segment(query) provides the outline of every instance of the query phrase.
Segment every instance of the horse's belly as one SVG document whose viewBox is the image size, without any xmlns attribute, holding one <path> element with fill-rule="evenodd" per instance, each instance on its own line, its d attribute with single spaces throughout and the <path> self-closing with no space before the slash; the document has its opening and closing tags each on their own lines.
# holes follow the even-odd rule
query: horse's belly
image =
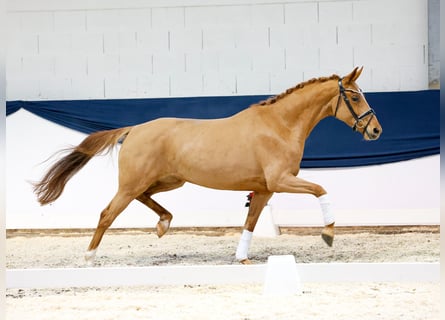
<svg viewBox="0 0 445 320">
<path fill-rule="evenodd" d="M 267 189 L 264 177 L 259 169 L 257 169 L 253 166 L 246 166 L 246 164 L 242 162 L 215 162 L 207 161 L 204 163 L 200 162 L 190 163 L 181 166 L 181 175 L 185 180 L 195 184 L 215 189 L 232 190 L 256 190 L 258 191 Z"/>
<path fill-rule="evenodd" d="M 202 178 L 198 177 L 192 177 L 186 180 L 192 183 L 202 186 L 214 189 L 227 190 L 244 191 L 266 191 L 267 189 L 264 179 L 256 177 L 241 179 L 243 178 L 235 178 L 224 176 L 213 175 L 211 178 L 209 177 Z"/>
</svg>

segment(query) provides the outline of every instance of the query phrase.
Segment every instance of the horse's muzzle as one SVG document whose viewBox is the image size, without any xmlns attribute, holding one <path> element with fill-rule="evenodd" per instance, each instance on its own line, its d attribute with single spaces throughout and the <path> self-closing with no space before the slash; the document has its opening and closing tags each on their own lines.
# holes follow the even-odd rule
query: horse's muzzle
<svg viewBox="0 0 445 320">
<path fill-rule="evenodd" d="M 369 125 L 366 129 L 364 133 L 365 140 L 377 140 L 380 136 L 382 132 L 382 128 L 379 126 L 373 126 Z"/>
</svg>

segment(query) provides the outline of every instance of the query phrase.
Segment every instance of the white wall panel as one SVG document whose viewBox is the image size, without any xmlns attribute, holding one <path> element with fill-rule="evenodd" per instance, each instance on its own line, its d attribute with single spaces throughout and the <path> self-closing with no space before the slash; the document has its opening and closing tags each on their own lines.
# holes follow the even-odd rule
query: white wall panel
<svg viewBox="0 0 445 320">
<path fill-rule="evenodd" d="M 286 49 L 302 48 L 305 44 L 305 30 L 304 26 L 298 25 L 278 25 L 269 27 L 270 46 L 271 48 L 278 49 L 284 48 Z"/>
<path fill-rule="evenodd" d="M 7 33 L 7 40 L 8 46 L 6 47 L 8 56 L 11 55 L 17 57 L 27 56 L 31 55 L 31 56 L 39 54 L 39 35 L 27 33 L 18 32 L 16 33 Z"/>
<path fill-rule="evenodd" d="M 343 46 L 351 46 L 355 47 L 370 46 L 372 41 L 372 31 L 371 24 L 350 24 L 346 25 L 340 24 L 337 28 L 337 41 L 338 45 Z"/>
<path fill-rule="evenodd" d="M 393 91 L 393 88 L 401 88 L 400 73 L 400 68 L 393 66 L 386 66 L 383 68 L 374 68 L 371 70 L 372 84 L 372 88 L 378 88 L 378 90 L 383 92 L 388 91 Z"/>
<path fill-rule="evenodd" d="M 319 76 L 319 74 L 330 75 L 334 73 L 339 73 L 338 70 L 332 69 L 320 69 L 319 67 L 313 66 L 308 66 L 304 68 L 303 73 L 303 81 L 306 81 Z"/>
<path fill-rule="evenodd" d="M 186 64 L 186 68 L 185 68 L 187 72 L 200 72 L 201 74 L 214 73 L 219 71 L 219 66 L 218 51 L 214 50 L 194 50 L 185 52 Z"/>
<path fill-rule="evenodd" d="M 48 32 L 38 34 L 38 54 L 35 56 L 44 55 L 54 55 L 52 56 L 63 54 L 61 55 L 71 53 L 73 49 L 72 40 L 72 36 L 70 33 Z"/>
<path fill-rule="evenodd" d="M 45 78 L 45 85 L 40 87 L 39 85 L 40 90 L 39 94 L 41 99 L 50 100 L 62 100 L 71 99 L 76 96 L 73 90 L 72 85 L 72 81 L 71 77 L 50 76 Z"/>
<path fill-rule="evenodd" d="M 421 67 L 427 64 L 427 55 L 428 55 L 426 47 L 422 45 L 403 45 L 398 47 L 394 51 L 396 56 L 398 57 L 398 62 L 401 67 L 418 67 L 418 69 L 425 69 Z"/>
<path fill-rule="evenodd" d="M 235 48 L 236 46 L 235 35 L 237 31 L 236 27 L 229 25 L 222 26 L 210 26 L 203 28 L 203 49 L 208 50 L 219 50 Z"/>
<path fill-rule="evenodd" d="M 351 23 L 353 18 L 353 1 L 327 1 L 318 3 L 319 21 L 321 23 L 333 23 L 337 24 L 338 23 L 342 24 Z"/>
<path fill-rule="evenodd" d="M 318 23 L 319 19 L 318 15 L 319 11 L 318 6 L 319 6 L 318 2 L 313 1 L 311 2 L 293 3 L 285 4 L 284 9 L 284 14 L 285 18 L 284 19 L 285 23 L 291 25 L 296 25 L 313 24 Z"/>
<path fill-rule="evenodd" d="M 61 77 L 70 77 L 87 76 L 87 57 L 80 55 L 57 55 L 54 59 L 54 75 Z"/>
<path fill-rule="evenodd" d="M 316 47 L 300 47 L 298 48 L 292 48 L 286 49 L 285 56 L 286 54 L 286 70 L 303 70 L 311 67 L 314 68 L 318 68 L 320 60 L 320 49 Z"/>
<path fill-rule="evenodd" d="M 109 76 L 104 79 L 104 98 L 111 99 L 118 99 L 123 96 L 129 97 L 130 98 L 134 98 L 138 96 L 138 92 L 137 90 L 138 84 L 136 76 L 131 76 L 125 75 L 127 76 Z"/>
<path fill-rule="evenodd" d="M 152 54 L 143 54 L 133 53 L 131 54 L 121 54 L 119 57 L 119 75 L 124 76 L 142 76 L 146 74 L 153 74 L 152 58 Z"/>
<path fill-rule="evenodd" d="M 335 48 L 338 44 L 337 25 L 330 23 L 322 23 L 315 25 L 308 25 L 304 26 L 304 45 L 307 47 L 326 47 Z"/>
<path fill-rule="evenodd" d="M 237 83 L 236 74 L 237 73 L 225 70 L 217 72 L 207 71 L 203 76 L 203 95 L 209 96 L 228 95 L 233 95 L 237 94 Z"/>
<path fill-rule="evenodd" d="M 176 73 L 174 77 L 171 77 L 170 86 L 170 95 L 176 97 L 199 96 L 201 96 L 203 91 L 203 81 L 202 74 L 198 73 L 186 72 L 181 73 Z"/>
<path fill-rule="evenodd" d="M 232 71 L 237 73 L 244 73 L 252 70 L 252 57 L 253 53 L 249 50 L 237 49 L 230 49 L 226 50 L 222 50 L 219 54 L 219 66 L 220 70 L 228 71 Z"/>
<path fill-rule="evenodd" d="M 23 57 L 23 73 L 28 76 L 33 77 L 31 76 L 36 76 L 42 79 L 44 76 L 53 75 L 55 74 L 55 57 L 47 55 L 37 55 L 35 56 L 29 56 Z"/>
<path fill-rule="evenodd" d="M 137 33 L 134 31 L 122 31 L 112 32 L 108 31 L 103 33 L 103 52 L 107 54 L 115 54 L 122 53 L 131 54 L 137 51 Z"/>
<path fill-rule="evenodd" d="M 8 61 L 6 65 L 6 72 L 10 74 L 21 75 L 22 73 L 22 57 L 18 56 L 10 55 L 8 55 L 7 59 Z"/>
<path fill-rule="evenodd" d="M 95 78 L 84 76 L 79 77 L 74 77 L 70 80 L 72 80 L 72 97 L 68 99 L 78 96 L 82 96 L 88 99 L 104 98 L 104 82 L 102 78 Z"/>
<path fill-rule="evenodd" d="M 235 47 L 244 49 L 253 50 L 260 50 L 269 48 L 269 28 L 264 26 L 258 26 L 252 27 L 241 28 L 235 31 Z M 260 55 L 263 53 L 261 52 L 255 52 L 255 54 Z"/>
<path fill-rule="evenodd" d="M 354 60 L 355 64 L 359 65 L 370 66 L 374 66 L 374 68 L 384 69 L 385 66 L 389 65 L 391 61 L 394 61 L 397 57 L 395 51 L 390 51 L 384 46 L 362 46 L 360 47 L 355 47 L 353 51 L 354 53 Z M 365 73 L 366 73 L 370 70 L 366 70 Z"/>
<path fill-rule="evenodd" d="M 119 72 L 119 64 L 120 58 L 118 54 L 103 54 L 99 55 L 87 55 L 87 72 L 89 76 L 103 78 L 107 76 L 113 75 L 117 76 Z"/>
<path fill-rule="evenodd" d="M 14 34 L 23 31 L 22 30 L 21 23 L 22 17 L 21 13 L 8 12 L 6 15 L 6 11 L 3 17 L 4 17 L 5 21 L 3 21 L 4 25 L 3 23 L 4 28 L 6 28 L 10 31 L 14 30 Z M 15 37 L 11 37 L 12 34 L 13 36 L 13 33 L 9 32 L 5 33 L 6 37 L 7 35 L 7 40 L 8 46 Z"/>
<path fill-rule="evenodd" d="M 378 45 L 395 46 L 404 45 L 427 44 L 428 38 L 428 33 L 427 22 L 426 18 L 422 23 L 417 23 L 415 24 L 411 22 L 404 24 L 399 23 L 399 24 L 393 22 L 382 24 L 384 23 L 376 23 L 372 24 L 372 45 Z"/>
<path fill-rule="evenodd" d="M 299 83 L 303 81 L 303 73 L 302 69 L 294 69 L 290 70 L 288 69 L 283 72 L 275 72 L 270 74 L 270 83 L 271 89 L 269 90 L 275 94 L 283 92 L 287 89 L 295 86 Z"/>
<path fill-rule="evenodd" d="M 274 74 L 282 72 L 282 56 L 271 52 L 286 52 L 285 68 L 304 73 L 304 78 L 326 76 L 334 72 L 344 75 L 357 65 L 364 65 L 368 78 L 366 85 L 369 91 L 420 90 L 429 87 L 423 70 L 428 68 L 427 58 L 428 38 L 427 0 L 388 1 L 378 0 L 374 1 L 362 0 L 341 1 L 337 0 L 309 1 L 296 0 L 288 3 L 272 0 L 259 3 L 246 3 L 227 0 L 209 3 L 205 1 L 125 1 L 121 0 L 71 3 L 67 1 L 54 2 L 42 0 L 37 3 L 26 0 L 9 3 L 8 24 L 8 55 L 12 55 L 7 80 L 15 76 L 10 73 L 22 71 L 46 92 L 45 87 L 52 81 L 44 79 L 58 70 L 63 70 L 58 76 L 73 78 L 79 76 L 79 61 L 88 61 L 87 78 L 91 78 L 90 84 L 103 82 L 108 76 L 138 77 L 149 68 L 143 63 L 142 72 L 135 67 L 140 59 L 133 63 L 127 57 L 151 54 L 151 72 L 156 75 L 168 74 L 169 79 L 175 83 L 175 73 L 199 72 L 203 82 L 202 94 L 206 94 L 208 88 L 216 94 L 229 94 L 233 89 L 225 90 L 226 86 L 221 87 L 222 92 L 214 92 L 221 85 L 209 83 L 210 79 L 226 79 L 225 75 L 215 77 L 214 72 L 233 73 L 234 79 L 239 74 L 236 86 L 247 87 L 255 80 L 244 77 L 253 71 Z M 40 91 L 32 90 L 33 94 L 10 88 L 8 92 L 20 92 L 30 99 L 40 99 Z M 134 97 L 134 93 L 158 92 L 136 87 L 134 90 L 123 90 Z M 385 69 L 394 70 L 392 80 L 383 75 Z M 265 86 L 260 86 L 255 94 L 269 94 L 274 92 L 263 92 Z M 65 60 L 74 64 L 63 68 L 60 63 Z M 98 90 L 90 90 L 89 94 L 103 91 L 103 83 Z M 31 67 L 30 62 L 41 62 L 41 66 Z M 64 92 L 86 92 L 69 88 Z M 402 73 L 406 80 L 398 79 Z M 116 55 L 121 63 L 115 63 Z M 82 100 L 88 97 L 74 97 Z M 11 79 L 10 86 L 16 83 Z"/>
<path fill-rule="evenodd" d="M 194 51 L 199 50 L 203 48 L 203 36 L 201 28 L 190 28 L 177 27 L 169 29 L 169 50 L 173 52 L 188 51 Z"/>
<path fill-rule="evenodd" d="M 404 90 L 418 90 L 418 83 L 420 82 L 424 83 L 428 83 L 428 70 L 426 70 L 422 67 L 409 65 L 411 66 L 404 66 L 400 67 L 400 88 L 404 88 Z"/>
<path fill-rule="evenodd" d="M 60 32 L 85 32 L 87 27 L 87 16 L 86 11 L 56 11 L 54 14 L 54 27 L 55 31 Z"/>
<path fill-rule="evenodd" d="M 241 95 L 253 95 L 260 90 L 259 92 L 270 93 L 270 75 L 268 72 L 264 72 L 258 71 L 260 72 L 253 72 L 237 73 L 237 93 Z"/>
<path fill-rule="evenodd" d="M 364 1 L 353 1 L 353 16 L 355 21 L 377 23 L 381 22 L 388 23 L 392 22 L 409 24 L 410 23 L 416 23 L 420 20 L 423 20 L 427 15 L 427 0 L 400 0 L 384 1 L 366 0 Z"/>
<path fill-rule="evenodd" d="M 170 8 L 151 8 L 151 26 L 155 28 L 163 28 L 167 29 L 171 27 L 178 27 L 180 26 L 185 27 L 185 7 L 176 7 Z"/>
<path fill-rule="evenodd" d="M 259 4 L 251 6 L 251 24 L 254 26 L 262 26 L 266 25 L 270 26 L 275 25 L 279 25 L 284 23 L 284 18 L 285 14 L 284 5 L 282 4 Z"/>
<path fill-rule="evenodd" d="M 185 26 L 197 26 L 220 25 L 243 26 L 249 26 L 251 23 L 251 5 L 231 5 L 227 6 L 208 5 L 201 7 L 185 7 Z"/>
<path fill-rule="evenodd" d="M 263 49 L 261 54 L 253 54 L 252 59 L 252 71 L 257 72 L 279 72 L 284 71 L 286 67 L 285 54 L 284 49 Z"/>
<path fill-rule="evenodd" d="M 29 33 L 49 32 L 54 31 L 54 12 L 22 12 L 19 18 L 21 22 L 21 31 Z"/>
<path fill-rule="evenodd" d="M 119 30 L 120 24 L 119 10 L 95 10 L 93 11 L 87 11 L 86 20 L 86 29 L 90 32 L 97 32 L 115 30 Z"/>
<path fill-rule="evenodd" d="M 170 96 L 170 76 L 167 74 L 146 74 L 137 78 L 137 93 L 139 97 L 166 97 Z M 106 96 L 108 99 L 107 91 Z"/>
<path fill-rule="evenodd" d="M 129 30 L 127 31 L 144 30 L 149 28 L 152 26 L 151 17 L 152 13 L 151 12 L 151 8 L 139 8 L 137 9 L 131 9 L 119 10 L 118 20 L 114 22 L 117 26 L 118 25 L 120 30 Z"/>
<path fill-rule="evenodd" d="M 137 50 L 152 53 L 166 53 L 169 49 L 169 30 L 162 28 L 155 27 L 142 31 L 138 31 L 136 35 L 137 39 Z"/>
<path fill-rule="evenodd" d="M 27 100 L 40 99 L 40 86 L 39 79 L 34 76 L 26 76 L 23 74 L 16 74 L 8 76 L 8 80 L 6 86 L 6 93 L 8 100 Z"/>
<path fill-rule="evenodd" d="M 104 40 L 103 38 L 103 34 L 99 33 L 72 33 L 72 51 L 73 53 L 89 55 L 87 54 L 97 54 L 104 53 L 104 48 L 103 44 Z"/>
<path fill-rule="evenodd" d="M 169 52 L 164 54 L 160 53 L 153 54 L 153 74 L 163 74 L 165 73 L 170 74 L 181 73 L 186 71 L 185 66 L 186 58 L 185 53 L 181 52 Z"/>
<path fill-rule="evenodd" d="M 331 68 L 338 71 L 335 73 L 339 73 L 343 70 L 351 70 L 354 68 L 353 59 L 353 50 L 351 46 L 347 46 L 327 47 L 325 46 L 320 48 L 320 68 L 327 70 Z"/>
</svg>

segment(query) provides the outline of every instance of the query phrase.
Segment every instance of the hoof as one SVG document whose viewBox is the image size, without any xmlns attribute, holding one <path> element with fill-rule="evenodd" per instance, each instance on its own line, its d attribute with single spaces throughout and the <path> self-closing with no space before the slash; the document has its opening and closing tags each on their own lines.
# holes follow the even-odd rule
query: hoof
<svg viewBox="0 0 445 320">
<path fill-rule="evenodd" d="M 321 234 L 322 238 L 329 247 L 332 247 L 334 238 L 332 238 L 334 237 L 323 233 Z"/>
<path fill-rule="evenodd" d="M 249 265 L 253 264 L 251 260 L 247 259 L 242 259 L 244 260 L 240 260 L 239 262 L 244 265 Z"/>
<path fill-rule="evenodd" d="M 325 226 L 321 234 L 322 238 L 329 247 L 332 247 L 334 238 L 334 223 L 331 224 L 326 226 Z"/>
<path fill-rule="evenodd" d="M 156 226 L 157 232 L 158 237 L 161 238 L 168 230 L 170 226 L 170 220 L 159 220 Z"/>
</svg>

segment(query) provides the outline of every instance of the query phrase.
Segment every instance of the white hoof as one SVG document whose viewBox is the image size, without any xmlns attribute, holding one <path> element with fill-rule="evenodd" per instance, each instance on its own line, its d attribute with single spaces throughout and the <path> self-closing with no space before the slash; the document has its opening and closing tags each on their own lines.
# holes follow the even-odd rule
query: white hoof
<svg viewBox="0 0 445 320">
<path fill-rule="evenodd" d="M 90 250 L 85 253 L 85 260 L 88 266 L 92 266 L 94 262 L 96 254 L 97 249 L 93 249 L 95 250 Z"/>
</svg>

